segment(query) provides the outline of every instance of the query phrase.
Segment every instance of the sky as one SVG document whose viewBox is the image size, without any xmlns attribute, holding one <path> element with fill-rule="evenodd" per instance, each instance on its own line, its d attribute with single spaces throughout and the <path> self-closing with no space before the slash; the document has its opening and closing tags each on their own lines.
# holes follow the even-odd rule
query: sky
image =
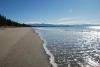
<svg viewBox="0 0 100 67">
<path fill-rule="evenodd" d="M 100 0 L 0 0 L 0 14 L 6 16 L 7 16 L 7 18 L 14 20 L 20 23 L 29 23 L 27 24 L 34 23 L 45 23 L 62 24 L 100 24 Z"/>
</svg>

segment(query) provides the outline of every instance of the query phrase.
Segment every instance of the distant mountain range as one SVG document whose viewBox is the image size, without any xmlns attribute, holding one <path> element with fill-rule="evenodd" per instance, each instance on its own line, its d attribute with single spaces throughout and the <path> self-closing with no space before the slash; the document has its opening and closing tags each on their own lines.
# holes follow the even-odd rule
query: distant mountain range
<svg viewBox="0 0 100 67">
<path fill-rule="evenodd" d="M 49 24 L 32 24 L 33 27 L 65 27 L 70 25 L 61 25 Z"/>
<path fill-rule="evenodd" d="M 31 24 L 33 28 L 34 27 L 80 27 L 93 26 L 100 26 L 100 25 L 95 25 L 97 24 L 93 25 L 95 24 L 87 24 L 75 25 L 62 25 L 50 24 Z"/>
</svg>

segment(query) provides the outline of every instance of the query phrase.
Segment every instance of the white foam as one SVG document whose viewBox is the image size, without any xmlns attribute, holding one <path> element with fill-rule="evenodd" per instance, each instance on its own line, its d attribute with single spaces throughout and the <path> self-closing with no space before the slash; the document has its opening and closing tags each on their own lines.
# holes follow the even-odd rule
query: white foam
<svg viewBox="0 0 100 67">
<path fill-rule="evenodd" d="M 44 41 L 43 46 L 46 52 L 46 54 L 50 56 L 49 58 L 50 62 L 50 64 L 54 67 L 58 67 L 58 66 L 55 62 L 54 56 L 53 55 L 48 49 L 46 46 L 47 44 L 46 40 L 44 40 L 41 34 L 40 32 L 39 34 L 39 32 L 35 30 L 36 33 L 40 36 L 41 40 L 43 40 Z"/>
<path fill-rule="evenodd" d="M 96 67 L 100 67 L 100 64 L 94 61 L 90 58 L 87 58 L 87 63 L 91 66 Z"/>
</svg>

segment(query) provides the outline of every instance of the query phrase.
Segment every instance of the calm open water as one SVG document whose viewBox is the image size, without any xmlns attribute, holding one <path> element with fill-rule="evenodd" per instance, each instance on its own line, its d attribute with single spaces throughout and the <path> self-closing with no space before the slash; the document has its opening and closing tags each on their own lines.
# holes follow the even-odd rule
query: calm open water
<svg viewBox="0 0 100 67">
<path fill-rule="evenodd" d="M 100 67 L 100 30 L 99 30 L 100 28 L 99 27 L 95 27 L 91 26 L 93 27 L 80 28 L 82 27 L 46 27 L 36 28 L 36 31 L 38 31 L 38 33 L 41 33 L 42 37 L 46 40 L 47 44 L 46 46 L 49 51 L 53 54 L 55 61 L 55 62 L 58 66 L 59 67 Z"/>
</svg>

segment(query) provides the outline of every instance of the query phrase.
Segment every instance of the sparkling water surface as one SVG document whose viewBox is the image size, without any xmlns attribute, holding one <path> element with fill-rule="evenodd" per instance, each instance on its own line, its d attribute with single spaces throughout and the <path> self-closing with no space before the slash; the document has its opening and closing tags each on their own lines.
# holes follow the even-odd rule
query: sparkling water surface
<svg viewBox="0 0 100 67">
<path fill-rule="evenodd" d="M 85 28 L 77 27 L 79 28 L 75 27 L 44 27 L 44 28 L 42 27 L 40 28 L 36 28 L 36 29 L 40 34 L 41 32 L 42 37 L 47 41 L 47 43 L 46 47 L 48 48 L 55 58 L 55 62 L 57 63 L 58 67 L 100 67 L 100 31 L 98 27 L 97 29 L 94 27 L 89 27 Z"/>
</svg>

